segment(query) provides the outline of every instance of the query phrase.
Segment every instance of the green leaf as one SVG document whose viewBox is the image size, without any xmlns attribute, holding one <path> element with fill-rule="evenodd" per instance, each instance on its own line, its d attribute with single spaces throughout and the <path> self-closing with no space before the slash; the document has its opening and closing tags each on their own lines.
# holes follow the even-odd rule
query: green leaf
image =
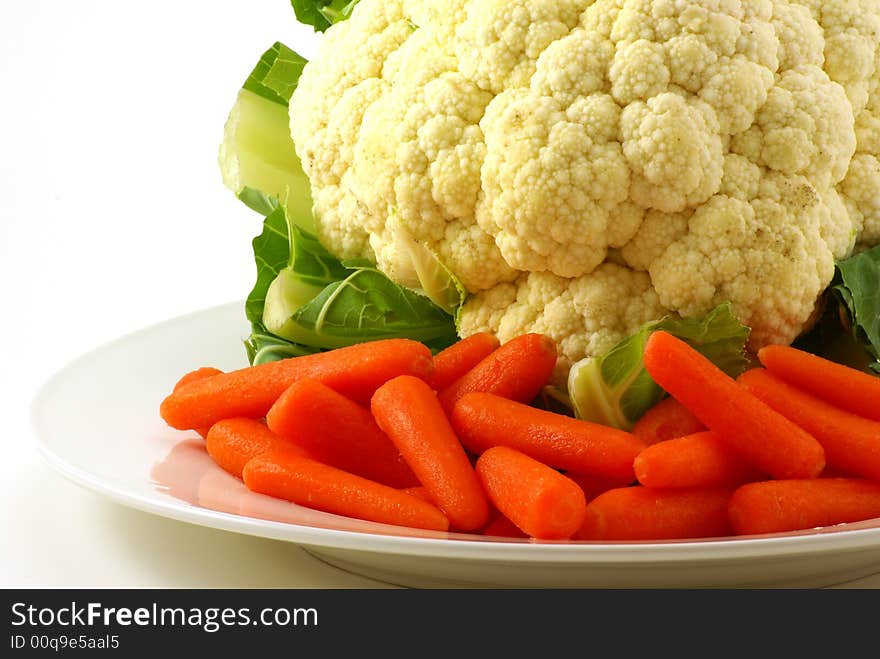
<svg viewBox="0 0 880 659">
<path fill-rule="evenodd" d="M 579 418 L 627 430 L 651 407 L 666 394 L 651 378 L 644 366 L 643 359 L 644 348 L 652 332 L 660 330 L 668 332 L 690 344 L 722 370 L 732 377 L 739 375 L 749 364 L 744 347 L 751 331 L 736 319 L 729 303 L 717 307 L 703 318 L 681 318 L 670 316 L 645 325 L 635 334 L 621 341 L 601 356 L 588 358 L 574 364 L 570 371 L 568 383 L 568 392 L 575 414 Z"/>
<path fill-rule="evenodd" d="M 348 276 L 348 270 L 320 244 L 317 238 L 286 219 L 282 207 L 266 219 L 263 232 L 254 247 L 258 270 L 258 283 L 248 300 L 248 318 L 253 322 L 259 322 L 261 327 L 276 338 L 317 349 L 327 349 L 348 345 L 350 341 L 326 340 L 310 328 L 302 326 L 295 317 L 298 310 L 316 297 L 328 286 Z M 259 318 L 250 317 L 259 313 Z"/>
<path fill-rule="evenodd" d="M 307 60 L 280 42 L 276 42 L 268 50 L 264 52 L 259 61 L 245 82 L 242 88 L 272 102 L 287 108 L 291 97 L 297 86 L 299 79 Z"/>
<path fill-rule="evenodd" d="M 292 6 L 299 22 L 313 26 L 315 30 L 322 32 L 335 23 L 348 19 L 359 0 L 291 0 Z"/>
<path fill-rule="evenodd" d="M 792 343 L 794 347 L 847 366 L 868 372 L 880 373 L 880 319 L 880 246 L 836 262 L 834 278 L 828 288 L 818 301 L 814 323 Z"/>
<path fill-rule="evenodd" d="M 268 216 L 278 209 L 280 205 L 277 199 L 266 194 L 261 191 L 245 186 L 242 189 L 238 196 L 241 201 L 251 209 L 264 216 Z"/>
<path fill-rule="evenodd" d="M 263 321 L 266 299 L 272 284 L 287 267 L 290 260 L 290 237 L 288 221 L 284 208 L 271 198 L 263 198 L 258 196 L 254 199 L 263 199 L 269 210 L 264 220 L 262 232 L 252 241 L 257 272 L 257 279 L 245 303 L 245 312 L 252 328 L 250 336 L 244 342 L 246 352 L 249 363 L 256 364 L 318 352 L 316 348 L 297 344 L 272 334 L 265 326 Z"/>
<path fill-rule="evenodd" d="M 262 325 L 255 324 L 249 337 L 244 343 L 249 363 L 254 365 L 276 361 L 287 358 L 314 354 L 317 350 L 285 340 L 268 333 Z"/>
<path fill-rule="evenodd" d="M 853 337 L 873 358 L 875 363 L 869 365 L 873 371 L 880 372 L 880 245 L 837 263 L 837 272 L 833 288 L 847 314 Z"/>
<path fill-rule="evenodd" d="M 450 315 L 457 316 L 467 296 L 467 292 L 461 282 L 441 260 L 439 256 L 425 244 L 413 238 L 409 230 L 400 223 L 396 212 L 393 211 L 385 228 L 392 229 L 395 245 L 399 254 L 406 257 L 405 262 L 408 266 L 398 274 L 404 282 L 411 280 L 412 284 L 410 288 L 416 289 L 423 293 L 434 303 Z"/>
<path fill-rule="evenodd" d="M 279 206 L 264 219 L 262 232 L 252 242 L 257 272 L 257 279 L 251 291 L 246 300 L 245 310 L 247 319 L 252 323 L 262 324 L 263 312 L 267 293 L 271 284 L 282 270 L 287 267 L 290 257 L 290 242 L 287 218 L 283 208 Z"/>
<path fill-rule="evenodd" d="M 265 204 L 271 211 L 264 219 L 262 232 L 252 241 L 258 277 L 246 301 L 246 315 L 252 326 L 252 333 L 245 345 L 249 360 L 253 363 L 340 347 L 371 340 L 399 337 L 422 341 L 436 353 L 458 339 L 454 319 L 425 296 L 394 283 L 368 262 L 362 260 L 341 262 L 324 248 L 316 237 L 290 221 L 283 206 L 273 199 L 256 195 L 255 205 Z"/>
<path fill-rule="evenodd" d="M 319 295 L 299 309 L 293 317 L 298 325 L 307 328 L 331 341 L 341 338 L 371 340 L 404 336 L 418 341 L 455 340 L 457 336 L 453 318 L 426 297 L 396 284 L 375 268 L 360 267 L 353 270 L 343 279 L 327 286 Z"/>
<path fill-rule="evenodd" d="M 244 203 L 264 215 L 271 211 L 266 203 L 272 199 L 285 206 L 292 221 L 313 232 L 314 225 L 310 184 L 295 150 L 289 129 L 288 102 L 297 85 L 306 60 L 281 43 L 275 43 L 262 56 L 240 90 L 226 122 L 218 159 L 223 181 Z"/>
<path fill-rule="evenodd" d="M 316 236 L 309 233 L 298 226 L 292 225 L 290 229 L 291 238 L 289 268 L 298 278 L 311 285 L 323 288 L 348 276 L 350 269 L 324 248 Z"/>
</svg>

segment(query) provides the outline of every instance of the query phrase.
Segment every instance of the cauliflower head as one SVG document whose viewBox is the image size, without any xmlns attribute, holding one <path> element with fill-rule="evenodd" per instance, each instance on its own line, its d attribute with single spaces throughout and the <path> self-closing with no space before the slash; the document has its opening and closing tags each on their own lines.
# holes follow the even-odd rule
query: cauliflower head
<svg viewBox="0 0 880 659">
<path fill-rule="evenodd" d="M 751 347 L 791 342 L 807 325 L 839 259 L 880 242 L 880 0 L 447 0 L 360 0 L 350 19 L 328 29 L 315 58 L 306 66 L 290 104 L 291 135 L 313 189 L 314 210 L 320 241 L 340 258 L 367 258 L 402 285 L 414 285 L 404 243 L 414 240 L 432 250 L 470 293 L 460 315 L 461 335 L 490 330 L 503 341 L 523 332 L 540 331 L 559 341 L 562 370 L 575 360 L 600 353 L 645 323 L 669 314 L 700 315 L 728 300 L 740 321 L 751 327 Z"/>
</svg>

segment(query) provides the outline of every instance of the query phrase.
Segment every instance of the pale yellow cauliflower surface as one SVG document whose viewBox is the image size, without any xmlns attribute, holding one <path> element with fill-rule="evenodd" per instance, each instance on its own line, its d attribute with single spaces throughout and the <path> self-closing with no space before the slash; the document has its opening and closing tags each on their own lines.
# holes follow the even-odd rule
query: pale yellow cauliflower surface
<svg viewBox="0 0 880 659">
<path fill-rule="evenodd" d="M 725 300 L 752 330 L 751 346 L 790 342 L 802 331 L 833 274 L 834 260 L 880 242 L 880 0 L 448 0 L 361 0 L 350 19 L 327 30 L 316 58 L 306 67 L 290 105 L 292 136 L 312 185 L 320 238 L 337 256 L 374 258 L 386 275 L 413 286 L 404 240 L 415 239 L 433 250 L 471 293 L 461 313 L 461 333 L 491 330 L 503 341 L 523 332 L 544 332 L 559 341 L 562 366 L 605 350 L 644 323 L 670 313 L 699 316 Z"/>
</svg>

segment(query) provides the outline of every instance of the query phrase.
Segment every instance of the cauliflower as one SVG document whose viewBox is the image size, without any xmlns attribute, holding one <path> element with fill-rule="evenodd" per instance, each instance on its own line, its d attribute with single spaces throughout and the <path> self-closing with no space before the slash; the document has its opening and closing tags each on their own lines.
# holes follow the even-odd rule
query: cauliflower
<svg viewBox="0 0 880 659">
<path fill-rule="evenodd" d="M 407 240 L 430 248 L 470 293 L 459 315 L 460 334 L 491 331 L 503 341 L 523 332 L 540 331 L 559 341 L 561 371 L 576 360 L 601 353 L 645 323 L 666 315 L 695 316 L 728 301 L 739 320 L 751 328 L 750 347 L 791 342 L 806 328 L 839 259 L 880 242 L 880 0 L 448 0 L 361 0 L 348 20 L 328 28 L 316 56 L 305 68 L 289 105 L 291 136 L 311 184 L 319 239 L 339 258 L 370 258 L 389 277 L 406 286 L 414 285 Z"/>
</svg>

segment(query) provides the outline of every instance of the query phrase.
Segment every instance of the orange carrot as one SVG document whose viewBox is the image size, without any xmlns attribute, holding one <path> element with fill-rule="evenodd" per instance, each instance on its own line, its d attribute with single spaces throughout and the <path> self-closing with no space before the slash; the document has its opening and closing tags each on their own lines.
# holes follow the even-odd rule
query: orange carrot
<svg viewBox="0 0 880 659">
<path fill-rule="evenodd" d="M 644 350 L 644 365 L 657 384 L 681 402 L 707 427 L 761 471 L 775 478 L 815 478 L 825 466 L 825 456 L 821 444 L 811 435 L 762 402 L 687 343 L 664 331 L 656 331 L 649 337 Z"/>
<path fill-rule="evenodd" d="M 437 393 L 445 412 L 450 413 L 456 401 L 467 393 L 476 391 L 490 393 L 523 403 L 529 403 L 538 395 L 553 373 L 557 359 L 557 346 L 551 338 L 541 334 L 531 333 L 518 336 L 503 344 L 453 383 Z"/>
<path fill-rule="evenodd" d="M 626 482 L 634 482 L 633 460 L 645 446 L 643 442 L 628 432 L 536 408 L 488 393 L 474 392 L 462 396 L 454 406 L 451 416 L 453 427 L 464 446 L 473 453 L 478 455 L 494 446 L 505 446 L 516 449 L 551 467 L 585 473 Z"/>
<path fill-rule="evenodd" d="M 419 486 L 414 486 L 399 488 L 401 492 L 414 496 L 427 502 L 433 504 L 430 494 L 424 486 L 418 485 Z"/>
<path fill-rule="evenodd" d="M 379 387 L 372 398 L 371 409 L 380 428 L 389 436 L 431 497 L 448 518 L 452 527 L 458 530 L 471 531 L 486 524 L 489 513 L 488 502 L 472 465 L 448 421 L 435 393 L 425 381 L 412 376 L 399 376 Z"/>
<path fill-rule="evenodd" d="M 517 450 L 502 446 L 496 446 L 482 453 L 476 462 L 476 471 L 489 498 L 499 511 L 525 533 L 536 539 L 568 539 L 583 523 L 586 504 L 584 494 L 577 484 L 555 470 Z"/>
<path fill-rule="evenodd" d="M 306 449 L 314 459 L 346 471 L 398 488 L 418 485 L 419 481 L 403 459 L 395 445 L 377 425 L 370 411 L 316 380 L 306 379 L 292 384 L 272 406 L 265 417 L 268 427 L 277 434 Z"/>
<path fill-rule="evenodd" d="M 248 462 L 243 471 L 243 479 L 248 488 L 255 492 L 290 501 L 306 507 L 355 518 L 388 524 L 441 531 L 448 530 L 448 520 L 438 508 L 420 499 L 390 487 L 307 458 L 283 452 L 262 453 Z"/>
<path fill-rule="evenodd" d="M 274 433 L 262 422 L 247 418 L 232 418 L 219 421 L 211 426 L 206 438 L 206 451 L 220 467 L 235 476 L 241 478 L 244 465 L 252 458 L 271 450 L 284 450 L 303 455 L 308 453 Z"/>
<path fill-rule="evenodd" d="M 632 429 L 632 433 L 649 445 L 662 441 L 696 433 L 706 429 L 704 425 L 683 405 L 672 396 L 668 396 L 647 410 L 639 419 Z"/>
<path fill-rule="evenodd" d="M 880 422 L 880 377 L 840 364 L 789 346 L 779 345 L 770 345 L 758 350 L 758 359 L 765 368 L 774 375 L 790 384 L 849 412 Z"/>
<path fill-rule="evenodd" d="M 815 437 L 824 448 L 827 465 L 849 474 L 880 480 L 880 423 L 851 413 L 788 384 L 765 369 L 755 368 L 747 371 L 738 378 L 738 382 L 756 397 Z"/>
<path fill-rule="evenodd" d="M 171 426 L 182 430 L 208 426 L 224 418 L 239 417 L 262 418 L 285 389 L 298 380 L 309 378 L 315 379 L 353 400 L 366 404 L 377 387 L 394 376 L 405 374 L 428 378 L 433 367 L 431 352 L 424 344 L 405 339 L 389 339 L 363 343 L 315 354 L 290 358 L 231 371 L 184 385 L 166 397 L 161 403 L 160 415 Z"/>
<path fill-rule="evenodd" d="M 734 493 L 729 504 L 729 515 L 735 532 L 740 535 L 746 535 L 792 531 L 865 520 L 880 516 L 880 483 L 868 479 L 850 478 L 819 478 L 815 479 L 770 480 L 741 485 Z"/>
<path fill-rule="evenodd" d="M 487 332 L 480 332 L 460 340 L 434 356 L 434 370 L 427 382 L 437 391 L 443 390 L 465 374 L 499 347 L 500 343 L 496 336 Z"/>
<path fill-rule="evenodd" d="M 222 373 L 223 371 L 214 367 L 204 366 L 185 373 L 176 383 L 173 389 L 175 391 L 187 384 L 213 376 Z"/>
<path fill-rule="evenodd" d="M 578 485 L 584 493 L 586 500 L 590 501 L 600 494 L 611 489 L 628 486 L 634 484 L 635 477 L 619 478 L 603 478 L 591 474 L 568 471 L 564 474 Z"/>
<path fill-rule="evenodd" d="M 702 431 L 693 434 L 671 439 L 649 446 L 635 458 L 634 469 L 639 482 L 645 486 L 656 488 L 692 488 L 733 487 L 748 482 L 763 479 L 767 477 L 711 431 Z"/>
<path fill-rule="evenodd" d="M 829 465 L 826 465 L 826 467 L 820 475 L 819 478 L 838 477 L 851 477 L 854 475 Z"/>
<path fill-rule="evenodd" d="M 520 529 L 510 520 L 502 514 L 497 513 L 495 517 L 480 531 L 481 535 L 511 538 L 528 538 L 529 536 Z"/>
<path fill-rule="evenodd" d="M 184 385 L 222 373 L 223 371 L 214 367 L 206 367 L 198 368 L 187 373 L 178 380 L 172 391 L 176 391 Z M 203 438 L 206 438 L 209 430 L 210 426 L 193 429 Z"/>
<path fill-rule="evenodd" d="M 712 488 L 686 489 L 654 489 L 638 485 L 610 490 L 600 495 L 587 504 L 584 522 L 573 538 L 580 540 L 648 540 L 691 539 L 726 536 L 732 533 L 728 517 L 728 504 L 733 490 Z"/>
</svg>

